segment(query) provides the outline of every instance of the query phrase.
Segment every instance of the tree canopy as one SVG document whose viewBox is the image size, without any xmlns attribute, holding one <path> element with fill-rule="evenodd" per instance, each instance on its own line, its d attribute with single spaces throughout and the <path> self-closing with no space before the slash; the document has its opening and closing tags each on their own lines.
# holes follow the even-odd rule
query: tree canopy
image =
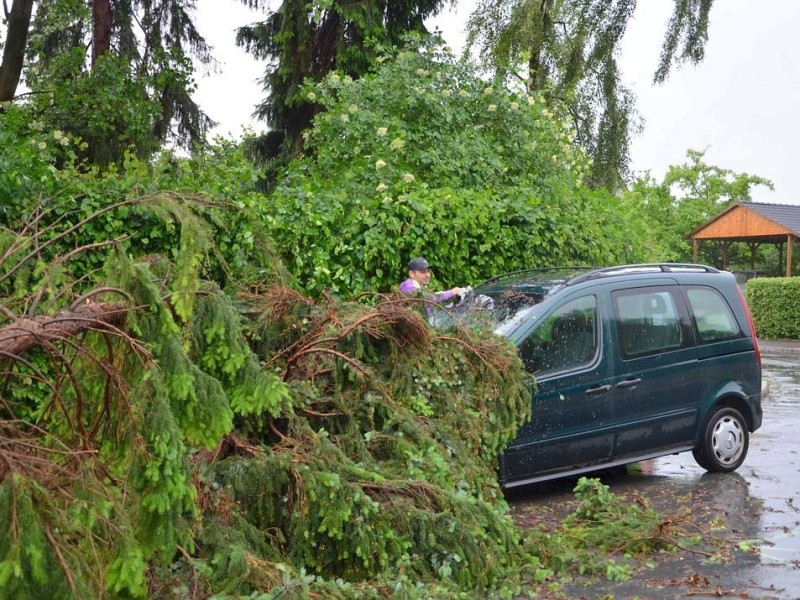
<svg viewBox="0 0 800 600">
<path fill-rule="evenodd" d="M 263 82 L 265 98 L 256 109 L 255 115 L 269 125 L 271 132 L 256 146 L 257 154 L 264 158 L 296 156 L 303 147 L 302 133 L 310 126 L 313 115 L 319 108 L 300 93 L 301 86 L 305 80 L 320 81 L 327 73 L 335 71 L 353 78 L 369 73 L 377 64 L 376 60 L 392 47 L 400 44 L 404 35 L 410 32 L 425 32 L 424 20 L 436 14 L 445 4 L 445 0 L 414 0 L 392 1 L 381 0 L 308 2 L 304 0 L 283 0 L 277 9 L 271 10 L 270 3 L 257 0 L 241 0 L 248 6 L 267 10 L 265 21 L 239 28 L 236 42 L 257 58 L 268 60 Z"/>
<path fill-rule="evenodd" d="M 319 293 L 326 288 L 345 296 L 365 290 L 393 290 L 411 257 L 422 254 L 436 261 L 436 274 L 447 284 L 474 283 L 500 272 L 528 267 L 573 263 L 598 264 L 635 258 L 637 251 L 613 223 L 616 200 L 610 193 L 592 191 L 581 184 L 590 169 L 582 150 L 574 148 L 571 125 L 540 95 L 530 95 L 520 88 L 509 90 L 500 82 L 485 82 L 469 63 L 458 61 L 440 46 L 432 44 L 422 52 L 400 51 L 395 58 L 388 54 L 380 70 L 357 80 L 332 72 L 321 83 L 302 88 L 306 98 L 324 108 L 307 134 L 307 154 L 292 161 L 265 206 L 270 234 L 287 266 L 310 292 Z"/>
<path fill-rule="evenodd" d="M 727 208 L 738 202 L 752 201 L 752 189 L 760 185 L 772 190 L 772 182 L 762 177 L 707 164 L 704 151 L 687 150 L 687 163 L 670 166 L 662 181 L 657 183 L 649 174 L 637 180 L 624 195 L 622 204 L 629 206 L 632 213 L 638 214 L 638 220 L 642 225 L 641 231 L 647 231 L 646 238 L 642 240 L 649 260 L 692 262 L 692 244 L 685 238 L 689 233 Z M 721 254 L 718 248 L 707 244 L 701 250 L 700 261 L 722 268 Z"/>
<path fill-rule="evenodd" d="M 193 60 L 208 64 L 212 60 L 208 46 L 192 20 L 194 0 L 133 0 L 129 2 L 113 2 L 106 0 L 84 3 L 69 0 L 41 3 L 31 0 L 14 0 L 6 23 L 3 61 L 0 65 L 0 101 L 16 100 L 20 80 L 26 85 L 25 101 L 34 108 L 35 118 L 49 128 L 65 132 L 87 142 L 82 153 L 94 163 L 103 165 L 122 160 L 124 152 L 132 150 L 143 157 L 150 156 L 167 142 L 187 149 L 203 139 L 212 122 L 194 101 Z"/>
<path fill-rule="evenodd" d="M 480 0 L 468 23 L 468 49 L 475 46 L 498 75 L 524 80 L 528 91 L 544 93 L 550 100 L 562 103 L 568 110 L 577 131 L 577 143 L 583 146 L 593 161 L 592 173 L 587 182 L 596 187 L 602 186 L 614 191 L 622 189 L 629 173 L 630 141 L 641 126 L 635 112 L 634 96 L 624 85 L 617 59 L 621 41 L 636 7 L 636 0 Z M 708 32 L 708 20 L 713 0 L 675 0 L 673 14 L 668 24 L 660 59 L 653 78 L 656 83 L 665 81 L 672 67 L 683 62 L 699 63 L 703 58 Z"/>
</svg>

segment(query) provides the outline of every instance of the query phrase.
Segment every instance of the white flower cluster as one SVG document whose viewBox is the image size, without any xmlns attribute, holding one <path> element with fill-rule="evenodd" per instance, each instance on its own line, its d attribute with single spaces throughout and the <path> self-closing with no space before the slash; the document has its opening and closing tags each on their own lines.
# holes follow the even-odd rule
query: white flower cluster
<svg viewBox="0 0 800 600">
<path fill-rule="evenodd" d="M 54 139 L 63 146 L 68 146 L 70 142 L 68 136 L 63 132 L 59 130 L 54 130 L 53 135 Z"/>
</svg>

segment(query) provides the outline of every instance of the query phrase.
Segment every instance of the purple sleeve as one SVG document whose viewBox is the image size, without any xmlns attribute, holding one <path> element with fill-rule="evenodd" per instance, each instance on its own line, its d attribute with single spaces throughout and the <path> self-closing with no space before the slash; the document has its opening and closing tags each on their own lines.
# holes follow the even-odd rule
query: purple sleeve
<svg viewBox="0 0 800 600">
<path fill-rule="evenodd" d="M 412 279 L 406 279 L 401 283 L 399 287 L 399 291 L 405 293 L 412 293 L 417 290 Z"/>
<path fill-rule="evenodd" d="M 449 299 L 455 295 L 451 290 L 446 290 L 435 295 L 435 299 L 437 302 L 441 302 L 445 301 Z"/>
</svg>

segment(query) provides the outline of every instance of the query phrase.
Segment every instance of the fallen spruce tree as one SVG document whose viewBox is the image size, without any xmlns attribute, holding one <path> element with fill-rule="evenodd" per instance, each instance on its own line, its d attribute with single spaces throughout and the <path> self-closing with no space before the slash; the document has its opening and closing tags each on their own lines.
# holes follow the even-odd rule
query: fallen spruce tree
<svg viewBox="0 0 800 600">
<path fill-rule="evenodd" d="M 513 347 L 499 339 L 463 331 L 437 332 L 429 328 L 416 300 L 375 295 L 351 302 L 310 299 L 283 285 L 222 289 L 201 277 L 202 243 L 181 243 L 182 255 L 172 261 L 157 255 L 136 259 L 114 250 L 87 293 L 85 280 L 70 280 L 61 257 L 51 257 L 52 268 L 26 269 L 24 263 L 46 255 L 29 249 L 43 241 L 20 236 L 5 245 L 0 337 L 0 595 L 7 598 L 68 597 L 380 597 L 395 594 L 411 598 L 513 589 L 523 569 L 529 578 L 546 573 L 521 543 L 494 475 L 496 457 L 530 412 L 528 394 Z"/>
</svg>

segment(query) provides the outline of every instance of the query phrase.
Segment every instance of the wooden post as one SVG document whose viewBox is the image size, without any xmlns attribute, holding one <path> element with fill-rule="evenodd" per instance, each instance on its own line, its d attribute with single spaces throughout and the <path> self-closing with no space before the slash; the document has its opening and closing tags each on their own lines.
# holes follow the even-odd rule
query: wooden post
<svg viewBox="0 0 800 600">
<path fill-rule="evenodd" d="M 728 266 L 728 255 L 730 246 L 730 242 L 725 241 L 724 243 L 723 241 L 723 259 L 722 268 L 723 270 L 727 270 Z"/>
<path fill-rule="evenodd" d="M 751 271 L 755 272 L 755 265 L 756 255 L 758 244 L 756 243 L 749 243 L 750 251 L 750 263 Z"/>
<path fill-rule="evenodd" d="M 699 240 L 697 239 L 693 239 L 693 264 L 697 264 L 698 260 Z"/>
<path fill-rule="evenodd" d="M 792 257 L 793 237 L 790 233 L 787 236 L 787 256 L 786 277 L 791 277 L 792 269 Z"/>
</svg>

